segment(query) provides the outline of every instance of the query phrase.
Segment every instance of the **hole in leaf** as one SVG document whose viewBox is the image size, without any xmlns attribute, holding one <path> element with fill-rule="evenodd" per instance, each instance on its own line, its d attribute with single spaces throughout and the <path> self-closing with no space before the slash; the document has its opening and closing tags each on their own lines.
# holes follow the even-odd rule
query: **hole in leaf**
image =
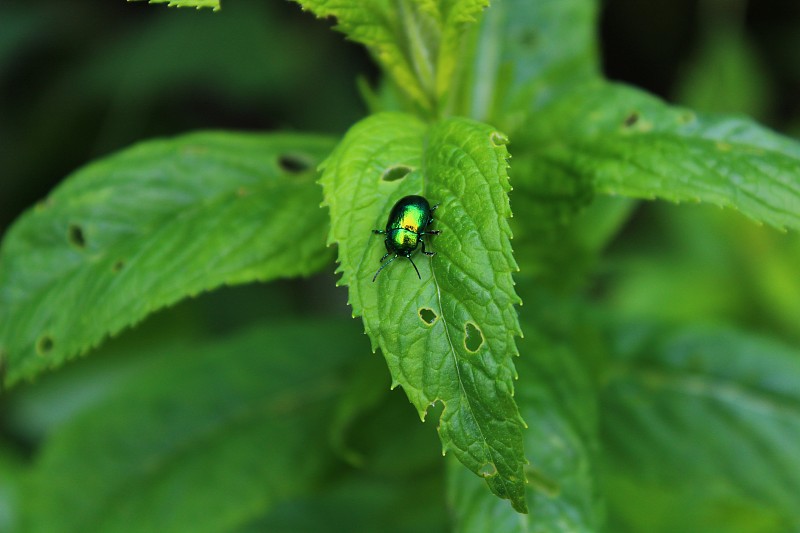
<svg viewBox="0 0 800 533">
<path fill-rule="evenodd" d="M 122 260 L 117 260 L 112 267 L 112 272 L 116 273 L 120 271 L 124 268 L 125 264 L 126 263 Z"/>
<path fill-rule="evenodd" d="M 430 308 L 420 308 L 418 312 L 420 317 L 427 325 L 431 325 L 438 319 L 438 315 Z"/>
<path fill-rule="evenodd" d="M 409 166 L 398 165 L 389 168 L 381 175 L 382 180 L 390 182 L 399 180 L 403 178 L 413 170 Z"/>
<path fill-rule="evenodd" d="M 478 473 L 482 476 L 486 478 L 492 477 L 497 475 L 497 469 L 494 464 L 490 462 L 485 464 L 480 468 Z"/>
<path fill-rule="evenodd" d="M 624 123 L 625 127 L 631 127 L 635 125 L 639 120 L 640 117 L 639 117 L 638 113 L 634 112 L 630 114 L 625 118 Z"/>
<path fill-rule="evenodd" d="M 484 340 L 481 330 L 472 322 L 467 322 L 465 325 L 465 337 L 464 342 L 467 350 L 473 353 L 477 352 L 483 344 Z"/>
<path fill-rule="evenodd" d="M 490 140 L 494 146 L 502 146 L 508 144 L 509 141 L 507 136 L 499 132 L 494 132 L 490 134 Z"/>
<path fill-rule="evenodd" d="M 279 167 L 284 171 L 291 174 L 295 174 L 304 172 L 308 170 L 312 167 L 312 161 L 306 156 L 299 154 L 284 154 L 279 157 L 278 162 Z"/>
<path fill-rule="evenodd" d="M 51 352 L 54 346 L 54 342 L 52 338 L 48 335 L 44 335 L 40 337 L 36 344 L 36 350 L 39 355 L 46 355 Z"/>
<path fill-rule="evenodd" d="M 80 226 L 75 224 L 71 224 L 68 229 L 68 241 L 74 246 L 80 249 L 84 249 L 86 246 L 86 239 L 83 230 Z"/>
</svg>

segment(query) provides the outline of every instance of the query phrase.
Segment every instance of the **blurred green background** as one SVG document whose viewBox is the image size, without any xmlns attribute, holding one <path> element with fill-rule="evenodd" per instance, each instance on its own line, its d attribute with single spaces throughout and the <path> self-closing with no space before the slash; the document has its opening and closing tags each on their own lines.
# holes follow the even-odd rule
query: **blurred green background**
<svg viewBox="0 0 800 533">
<path fill-rule="evenodd" d="M 359 76 L 374 85 L 379 75 L 364 50 L 288 1 L 224 0 L 221 12 L 174 9 L 121 0 L 90 2 L 0 0 L 0 233 L 78 166 L 142 140 L 200 129 L 311 131 L 339 135 L 367 112 L 356 89 Z M 585 285 L 592 299 L 615 310 L 619 316 L 676 323 L 717 322 L 768 335 L 795 344 L 800 341 L 800 237 L 757 226 L 736 213 L 700 206 L 645 203 L 638 206 Z M 600 27 L 605 71 L 610 78 L 636 84 L 671 101 L 710 113 L 745 113 L 788 135 L 800 137 L 800 4 L 797 0 L 606 0 Z M 312 279 L 225 289 L 184 302 L 109 343 L 97 357 L 84 359 L 33 384 L 18 387 L 0 401 L 0 471 L 9 472 L 33 457 L 43 437 L 85 406 L 102 398 L 115 383 L 144 364 L 131 355 L 141 343 L 160 339 L 207 338 L 268 320 L 333 315 L 349 320 L 349 333 L 360 333 L 361 324 L 351 319 L 344 288 L 334 288 L 333 266 Z M 431 451 L 416 466 L 436 464 L 439 448 L 431 427 L 420 428 L 401 393 L 386 400 L 405 415 L 402 431 Z M 419 513 L 441 504 L 441 481 L 431 480 L 420 493 Z M 12 521 L 1 502 L 11 500 L 0 481 L 0 530 Z M 383 391 L 388 383 L 388 372 L 381 365 L 370 371 Z M 290 504 L 271 518 L 275 524 L 297 518 Z M 367 442 L 384 436 L 367 426 L 360 437 L 375 449 L 386 444 Z M 343 491 L 322 504 L 321 513 L 340 504 Z M 390 509 L 393 500 L 389 494 L 383 504 Z"/>
</svg>

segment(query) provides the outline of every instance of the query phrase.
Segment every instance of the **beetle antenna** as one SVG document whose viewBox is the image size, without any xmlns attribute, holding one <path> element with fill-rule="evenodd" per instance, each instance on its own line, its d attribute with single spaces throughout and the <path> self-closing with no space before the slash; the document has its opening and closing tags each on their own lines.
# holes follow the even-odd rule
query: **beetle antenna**
<svg viewBox="0 0 800 533">
<path fill-rule="evenodd" d="M 377 271 L 376 272 L 372 280 L 374 283 L 379 273 L 387 266 L 396 258 L 399 257 L 396 255 L 381 265 Z"/>
<path fill-rule="evenodd" d="M 410 256 L 407 256 L 413 267 L 414 267 L 419 279 L 421 280 L 421 276 L 418 269 L 413 261 Z"/>
</svg>

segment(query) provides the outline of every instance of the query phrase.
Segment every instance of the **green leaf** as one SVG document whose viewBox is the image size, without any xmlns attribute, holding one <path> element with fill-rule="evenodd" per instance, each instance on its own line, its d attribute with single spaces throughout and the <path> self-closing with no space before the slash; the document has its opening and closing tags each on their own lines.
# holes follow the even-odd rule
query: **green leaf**
<svg viewBox="0 0 800 533">
<path fill-rule="evenodd" d="M 27 531 L 57 533 L 93 531 L 138 533 L 172 531 L 227 532 L 265 514 L 276 502 L 306 491 L 320 478 L 330 460 L 325 439 L 326 426 L 349 363 L 364 341 L 351 324 L 332 321 L 297 324 L 287 323 L 255 330 L 216 342 L 182 342 L 151 349 L 151 366 L 126 381 L 103 403 L 89 408 L 50 436 L 39 458 L 29 490 L 25 494 Z"/>
<path fill-rule="evenodd" d="M 791 531 L 800 526 L 796 498 L 800 491 L 800 462 L 796 451 L 800 436 L 800 352 L 766 339 L 722 329 L 689 328 L 675 332 L 630 328 L 620 336 L 612 368 L 604 386 L 601 406 L 604 443 L 610 488 L 607 492 L 615 520 L 628 526 L 620 531 Z M 742 527 L 741 514 L 733 509 L 751 509 L 758 513 L 746 522 L 773 524 L 768 527 Z M 675 506 L 663 506 L 664 501 L 687 506 L 687 512 L 674 513 Z"/>
<path fill-rule="evenodd" d="M 469 64 L 463 107 L 464 113 L 474 118 L 500 124 L 516 143 L 515 131 L 532 119 L 531 114 L 565 91 L 595 77 L 599 73 L 596 30 L 597 20 L 597 2 L 593 0 L 504 0 L 493 3 L 484 16 L 468 57 L 474 58 Z"/>
<path fill-rule="evenodd" d="M 593 200 L 594 189 L 589 177 L 576 174 L 568 166 L 540 156 L 539 141 L 529 142 L 516 134 L 536 126 L 539 120 L 538 113 L 559 96 L 596 78 L 599 74 L 597 44 L 597 2 L 593 0 L 505 0 L 494 3 L 484 16 L 473 44 L 473 61 L 469 63 L 459 103 L 464 114 L 499 125 L 512 138 L 514 155 L 511 174 L 519 183 L 512 198 L 516 216 L 512 220 L 517 260 L 527 266 L 521 274 L 533 276 L 542 282 L 563 285 L 579 280 L 597 253 L 586 249 L 580 241 L 584 227 L 570 227 L 576 214 Z M 630 209 L 606 204 L 594 206 L 591 218 L 609 221 L 623 219 Z"/>
<path fill-rule="evenodd" d="M 457 531 L 462 533 L 496 531 L 511 533 L 599 532 L 603 517 L 598 496 L 596 468 L 598 433 L 597 397 L 584 360 L 567 342 L 557 340 L 556 334 L 537 331 L 546 319 L 530 317 L 523 323 L 528 334 L 520 344 L 521 356 L 517 364 L 521 377 L 517 385 L 515 397 L 524 418 L 533 422 L 524 433 L 526 455 L 530 463 L 526 470 L 527 479 L 526 498 L 530 512 L 530 517 L 520 516 L 487 495 L 475 481 L 464 475 L 464 470 L 452 468 L 448 471 L 448 496 L 452 503 Z M 542 302 L 533 301 L 533 308 L 552 310 L 548 307 L 537 307 Z"/>
<path fill-rule="evenodd" d="M 441 402 L 444 407 L 439 429 L 444 451 L 452 450 L 458 459 L 474 472 L 483 475 L 496 495 L 510 499 L 517 510 L 525 510 L 521 421 L 512 396 L 515 373 L 511 356 L 517 353 L 513 337 L 521 333 L 514 305 L 518 301 L 510 274 L 517 269 L 510 246 L 506 137 L 486 125 L 463 119 L 451 119 L 429 126 L 408 115 L 387 113 L 372 116 L 353 127 L 325 164 L 321 181 L 333 221 L 329 241 L 338 243 L 341 280 L 349 286 L 349 300 L 355 315 L 362 315 L 374 348 L 381 347 L 396 386 L 401 384 L 422 418 L 432 403 Z M 443 233 L 427 241 L 438 254 L 432 258 L 417 254 L 421 282 L 407 261 L 399 259 L 371 282 L 384 250 L 382 239 L 372 234 L 373 229 L 385 227 L 387 216 L 395 201 L 408 194 L 423 194 L 438 207 L 433 225 Z M 467 335 L 471 332 L 478 345 L 467 347 Z"/>
<path fill-rule="evenodd" d="M 453 77 L 461 58 L 463 38 L 465 31 L 488 5 L 488 0 L 399 0 L 393 3 L 382 0 L 297 0 L 305 10 L 311 10 L 318 18 L 335 17 L 338 29 L 351 39 L 368 47 L 375 58 L 403 91 L 425 111 L 439 112 L 453 84 Z"/>
<path fill-rule="evenodd" d="M 215 11 L 220 10 L 220 0 L 146 0 L 151 4 L 167 3 L 169 7 L 193 7 L 197 9 L 206 8 L 211 8 Z M 130 1 L 139 1 L 137 0 L 127 0 Z"/>
<path fill-rule="evenodd" d="M 669 106 L 651 95 L 626 86 L 597 81 L 571 93 L 539 113 L 515 141 L 535 148 L 537 156 L 574 174 L 591 177 L 598 193 L 649 199 L 659 198 L 677 202 L 704 202 L 737 209 L 752 219 L 781 228 L 800 229 L 800 143 L 778 135 L 745 118 L 715 117 L 697 115 L 685 109 Z"/>
<path fill-rule="evenodd" d="M 314 180 L 313 167 L 333 146 L 327 138 L 292 135 L 260 135 L 204 133 L 141 144 L 75 172 L 43 202 L 21 217 L 5 237 L 0 250 L 0 367 L 5 366 L 7 385 L 34 375 L 100 343 L 104 336 L 116 333 L 157 309 L 221 285 L 310 274 L 330 260 L 325 247 L 326 215 L 318 206 L 322 196 Z"/>
</svg>

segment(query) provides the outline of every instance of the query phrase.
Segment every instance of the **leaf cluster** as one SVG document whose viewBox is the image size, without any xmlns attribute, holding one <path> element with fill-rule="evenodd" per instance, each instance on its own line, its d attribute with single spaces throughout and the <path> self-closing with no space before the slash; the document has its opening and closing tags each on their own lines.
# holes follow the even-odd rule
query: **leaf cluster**
<svg viewBox="0 0 800 533">
<path fill-rule="evenodd" d="M 742 116 L 710 114 L 667 103 L 645 91 L 604 78 L 599 65 L 595 0 L 297 0 L 301 6 L 366 48 L 384 74 L 376 88 L 361 84 L 370 113 L 340 136 L 303 133 L 210 131 L 146 141 L 79 168 L 11 226 L 0 246 L 0 384 L 3 402 L 0 448 L 0 531 L 334 531 L 591 532 L 660 531 L 779 532 L 800 528 L 796 495 L 800 493 L 800 354 L 790 343 L 800 341 L 800 283 L 791 265 L 800 258 L 800 143 Z M 422 195 L 436 206 L 425 243 L 434 256 L 413 255 L 420 273 L 401 255 L 373 281 L 387 247 L 378 236 L 394 203 L 407 195 Z M 333 270 L 333 262 L 355 320 L 299 313 L 279 281 Z M 221 334 L 204 317 L 226 293 L 238 299 L 234 307 L 265 309 L 269 317 Z M 699 70 L 682 91 L 700 108 L 712 84 Z M 310 299 L 327 297 L 331 279 L 306 280 Z M 740 76 L 753 66 L 744 52 L 726 57 Z M 173 6 L 220 9 L 219 1 L 168 1 Z M 650 220 L 655 236 L 638 232 L 633 221 Z M 29 442 L 33 460 L 6 442 Z M 730 215 L 687 203 L 730 208 L 746 216 Z M 413 410 L 389 390 L 401 387 Z M 710 57 L 726 53 L 711 39 Z M 639 200 L 667 200 L 642 210 Z"/>
</svg>

